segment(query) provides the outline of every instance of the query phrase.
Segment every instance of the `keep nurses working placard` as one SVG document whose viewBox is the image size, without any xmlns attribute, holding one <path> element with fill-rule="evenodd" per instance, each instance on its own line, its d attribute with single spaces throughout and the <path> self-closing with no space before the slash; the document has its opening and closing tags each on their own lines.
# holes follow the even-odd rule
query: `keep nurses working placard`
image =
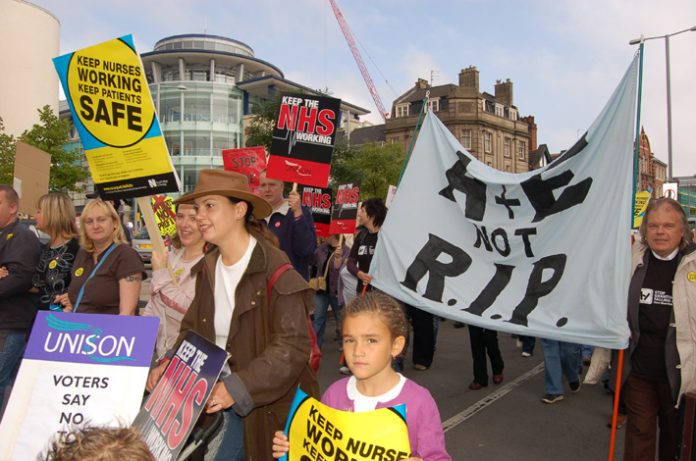
<svg viewBox="0 0 696 461">
<path fill-rule="evenodd" d="M 0 427 L 0 461 L 33 459 L 46 448 L 48 441 L 57 431 L 86 424 L 93 425 L 124 426 L 131 423 L 139 411 L 159 323 L 157 318 L 41 311 L 37 315 L 13 390 Z"/>
</svg>

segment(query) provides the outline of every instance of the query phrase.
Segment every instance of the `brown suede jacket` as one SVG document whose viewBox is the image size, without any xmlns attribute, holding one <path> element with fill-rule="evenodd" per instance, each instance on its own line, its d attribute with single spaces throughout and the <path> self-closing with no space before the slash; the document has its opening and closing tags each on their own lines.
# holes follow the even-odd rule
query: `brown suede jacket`
<svg viewBox="0 0 696 461">
<path fill-rule="evenodd" d="M 294 270 L 287 270 L 275 283 L 269 301 L 267 297 L 267 282 L 278 266 L 289 261 L 286 255 L 259 235 L 254 235 L 258 242 L 253 251 L 249 264 L 236 289 L 235 306 L 226 347 L 229 356 L 228 361 L 232 374 L 222 379 L 226 388 L 235 401 L 233 408 L 244 420 L 245 460 L 272 460 L 272 440 L 274 432 L 283 429 L 297 386 L 316 398 L 320 394 L 316 377 L 308 364 L 310 345 L 308 316 L 313 307 L 314 294 L 304 279 Z M 214 291 L 215 281 L 215 266 L 220 253 L 216 247 L 206 254 L 202 260 L 192 268 L 191 273 L 196 279 L 195 297 L 182 322 L 178 344 L 188 330 L 192 330 L 215 343 L 214 319 L 215 315 Z"/>
</svg>

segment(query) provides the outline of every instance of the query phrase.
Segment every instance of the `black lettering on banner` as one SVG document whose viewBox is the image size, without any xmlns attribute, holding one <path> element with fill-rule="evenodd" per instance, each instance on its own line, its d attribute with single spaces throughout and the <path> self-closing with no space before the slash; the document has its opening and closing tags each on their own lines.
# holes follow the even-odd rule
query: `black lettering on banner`
<svg viewBox="0 0 696 461">
<path fill-rule="evenodd" d="M 466 194 L 465 209 L 465 216 L 470 219 L 480 222 L 483 218 L 486 206 L 486 184 L 475 178 L 467 176 L 467 167 L 472 160 L 458 150 L 457 155 L 459 159 L 446 173 L 446 177 L 448 181 L 449 185 L 439 192 L 440 195 L 454 202 L 457 202 L 452 191 L 456 190 L 462 193 Z"/>
<path fill-rule="evenodd" d="M 507 208 L 508 212 L 508 219 L 514 219 L 514 213 L 511 206 L 520 206 L 520 199 L 508 199 L 505 197 L 506 191 L 506 186 L 502 185 L 503 192 L 500 195 L 495 197 L 496 204 L 501 204 Z"/>
<path fill-rule="evenodd" d="M 528 316 L 536 307 L 540 298 L 549 294 L 556 286 L 561 279 L 563 274 L 567 258 L 566 254 L 558 254 L 544 257 L 533 263 L 533 268 L 530 275 L 525 295 L 521 302 L 513 310 L 512 317 L 509 322 L 515 324 L 528 326 Z M 544 269 L 551 269 L 553 272 L 550 278 L 546 281 L 542 281 L 543 273 Z"/>
<path fill-rule="evenodd" d="M 500 294 L 505 288 L 509 282 L 515 266 L 500 264 L 495 264 L 496 271 L 493 277 L 475 300 L 471 303 L 469 307 L 463 310 L 472 314 L 480 316 L 492 305 Z"/>
<path fill-rule="evenodd" d="M 488 236 L 487 230 L 485 226 L 477 227 L 479 226 L 474 225 L 477 231 L 477 238 L 474 247 L 479 248 L 483 242 L 487 251 L 492 252 L 493 246 L 501 256 L 505 257 L 509 256 L 511 250 L 506 231 L 502 228 L 495 229 L 491 234 L 490 239 Z"/>
<path fill-rule="evenodd" d="M 568 170 L 558 175 L 545 180 L 541 178 L 541 174 L 538 174 L 521 183 L 521 185 L 530 202 L 536 211 L 535 215 L 532 222 L 538 222 L 553 214 L 558 213 L 581 203 L 585 200 L 593 181 L 591 177 L 586 178 L 578 183 L 565 188 L 556 201 L 553 191 L 568 184 L 574 176 L 573 172 Z"/>
<path fill-rule="evenodd" d="M 433 234 L 429 234 L 429 240 L 419 252 L 413 262 L 408 269 L 404 280 L 400 283 L 415 292 L 419 281 L 428 273 L 428 280 L 424 297 L 441 303 L 444 287 L 445 277 L 455 277 L 465 272 L 472 263 L 472 259 L 465 251 L 458 247 Z M 448 263 L 443 263 L 437 260 L 442 253 L 450 256 L 453 260 Z"/>
<path fill-rule="evenodd" d="M 528 257 L 534 257 L 532 250 L 531 243 L 528 236 L 537 234 L 536 228 L 524 228 L 515 230 L 515 235 L 521 235 L 523 240 L 525 251 L 525 255 Z"/>
</svg>

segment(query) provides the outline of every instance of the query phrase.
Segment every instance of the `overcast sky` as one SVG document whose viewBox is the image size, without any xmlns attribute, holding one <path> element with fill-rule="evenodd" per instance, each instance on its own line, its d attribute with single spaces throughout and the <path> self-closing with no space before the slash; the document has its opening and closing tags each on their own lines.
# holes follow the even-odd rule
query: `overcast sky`
<svg viewBox="0 0 696 461">
<path fill-rule="evenodd" d="M 480 90 L 494 93 L 495 80 L 510 78 L 514 83 L 514 103 L 523 115 L 535 115 L 538 128 L 538 142 L 547 144 L 553 153 L 569 147 L 594 121 L 627 68 L 637 47 L 627 45 L 632 38 L 662 35 L 696 26 L 696 1 L 612 0 L 495 1 L 487 0 L 338 0 L 342 12 L 361 46 L 360 50 L 387 110 L 395 98 L 409 89 L 420 76 L 437 84 L 457 83 L 459 70 L 474 64 L 480 71 Z M 255 56 L 279 67 L 288 79 L 313 88 L 328 88 L 335 96 L 372 111 L 368 119 L 378 124 L 381 120 L 327 0 L 258 0 L 254 1 L 170 0 L 32 0 L 51 11 L 61 21 L 61 54 L 132 33 L 139 52 L 151 51 L 156 41 L 167 36 L 190 33 L 204 33 L 226 36 L 243 42 L 254 48 Z M 670 38 L 674 172 L 675 176 L 696 175 L 696 32 L 689 32 Z M 652 150 L 660 160 L 667 161 L 665 39 L 645 41 L 643 98 L 641 122 L 650 138 Z"/>
</svg>

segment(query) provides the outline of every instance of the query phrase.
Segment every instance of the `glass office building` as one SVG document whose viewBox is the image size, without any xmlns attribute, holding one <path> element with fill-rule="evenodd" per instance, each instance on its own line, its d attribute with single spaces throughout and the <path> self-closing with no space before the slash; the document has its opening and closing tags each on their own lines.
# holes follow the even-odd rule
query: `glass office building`
<svg viewBox="0 0 696 461">
<path fill-rule="evenodd" d="M 250 46 L 236 40 L 214 35 L 189 34 L 167 37 L 157 42 L 153 51 L 141 55 L 153 98 L 167 145 L 182 182 L 183 193 L 193 190 L 200 169 L 222 166 L 221 149 L 242 147 L 244 142 L 244 117 L 252 113 L 254 104 L 270 97 L 279 91 L 299 91 L 317 94 L 314 90 L 284 79 L 283 72 L 277 67 L 254 56 L 254 51 Z M 368 110 L 343 102 L 342 107 L 344 121 L 358 120 L 358 116 L 367 114 Z"/>
</svg>

